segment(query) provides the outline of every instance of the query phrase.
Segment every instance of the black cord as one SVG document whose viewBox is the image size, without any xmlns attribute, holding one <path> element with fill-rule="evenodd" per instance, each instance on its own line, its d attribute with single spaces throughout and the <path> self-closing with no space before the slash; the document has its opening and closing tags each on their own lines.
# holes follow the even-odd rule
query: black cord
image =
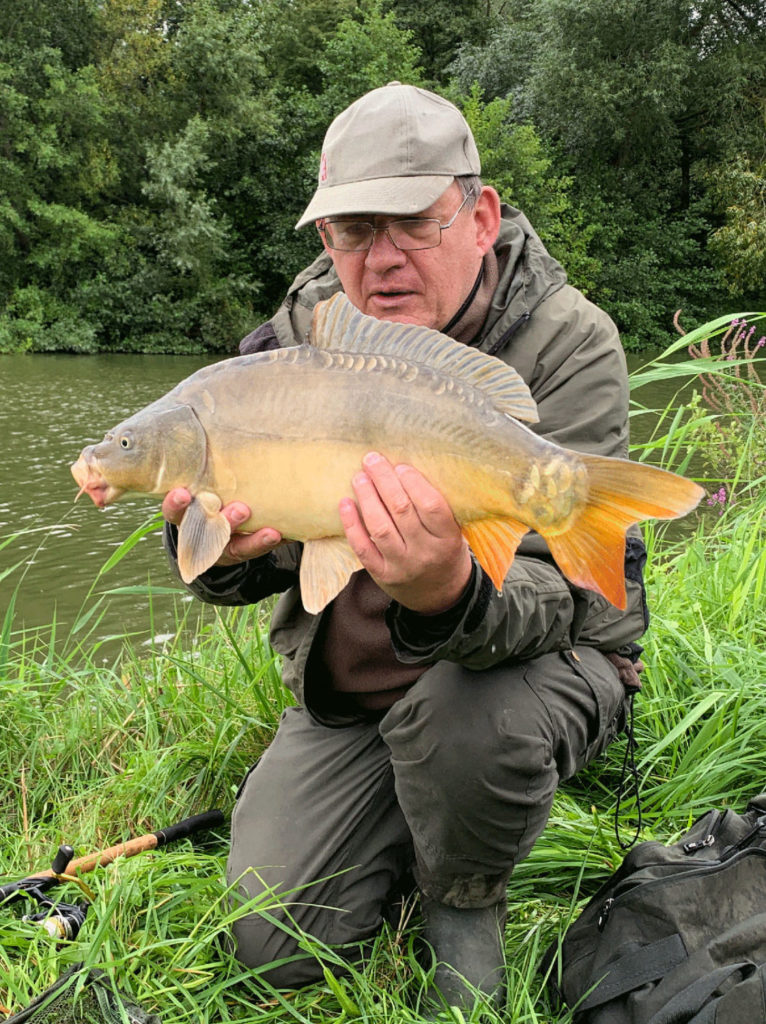
<svg viewBox="0 0 766 1024">
<path fill-rule="evenodd" d="M 634 726 L 634 703 L 635 693 L 630 693 L 627 700 L 626 746 L 618 788 L 615 812 L 615 833 L 619 846 L 625 851 L 631 848 L 637 841 L 643 826 L 642 811 L 640 800 L 640 782 L 635 759 L 636 745 Z M 620 832 L 620 810 L 628 776 L 630 776 L 632 788 L 636 804 L 637 815 L 635 832 L 632 838 L 627 842 L 623 842 Z"/>
</svg>

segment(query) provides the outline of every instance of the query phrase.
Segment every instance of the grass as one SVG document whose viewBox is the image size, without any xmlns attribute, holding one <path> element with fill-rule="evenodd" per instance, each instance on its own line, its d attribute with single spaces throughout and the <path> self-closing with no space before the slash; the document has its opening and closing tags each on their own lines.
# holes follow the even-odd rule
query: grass
<svg viewBox="0 0 766 1024">
<path fill-rule="evenodd" d="M 4 880 L 47 867 L 59 843 L 70 842 L 79 856 L 216 805 L 229 813 L 240 778 L 268 742 L 289 698 L 267 639 L 268 608 L 227 609 L 182 632 L 168 646 L 137 650 L 127 636 L 121 654 L 105 665 L 96 636 L 99 598 L 94 597 L 72 631 L 14 632 L 12 599 L 0 631 L 0 770 L 7 783 L 0 797 L 0 845 Z M 0 913 L 0 1012 L 17 1011 L 75 962 L 103 968 L 143 1006 L 161 1015 L 164 1024 L 234 1021 L 418 1023 L 428 976 L 416 957 L 417 913 L 370 942 L 366 963 L 339 980 L 331 973 L 339 954 L 303 940 L 327 966 L 325 981 L 296 992 L 277 992 L 255 973 L 243 969 L 225 950 L 232 917 L 224 882 L 227 829 L 97 869 L 86 877 L 94 902 L 77 940 L 56 944 L 41 928 L 21 919 L 30 906 L 5 906 Z M 662 526 L 645 529 L 650 555 L 648 585 L 652 624 L 646 639 L 644 689 L 636 704 L 637 761 L 643 810 L 642 839 L 673 840 L 695 817 L 714 804 L 743 808 L 748 797 L 764 787 L 766 643 L 766 501 L 759 481 L 751 481 L 725 509 L 703 505 L 684 537 Z M 544 949 L 558 938 L 584 901 L 624 857 L 613 824 L 625 740 L 619 740 L 601 759 L 560 790 L 547 831 L 510 880 L 508 936 L 509 1013 L 485 1019 L 530 1024 L 567 1024 L 571 1017 L 550 1007 L 538 967 Z M 683 467 L 694 438 L 670 412 L 639 455 Z M 628 797 L 622 807 L 622 834 L 630 835 L 637 811 Z M 55 891 L 73 902 L 81 895 L 72 883 Z M 268 893 L 257 901 L 259 911 L 268 915 L 275 902 Z M 659 360 L 645 375 L 669 370 Z"/>
</svg>

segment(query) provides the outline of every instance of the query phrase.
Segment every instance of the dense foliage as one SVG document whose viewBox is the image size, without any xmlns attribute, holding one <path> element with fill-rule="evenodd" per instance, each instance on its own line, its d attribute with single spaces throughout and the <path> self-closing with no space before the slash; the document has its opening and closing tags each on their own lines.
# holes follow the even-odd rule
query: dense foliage
<svg viewBox="0 0 766 1024">
<path fill-rule="evenodd" d="M 478 137 L 487 182 L 496 184 L 506 200 L 523 208 L 576 284 L 617 319 L 627 344 L 645 344 L 666 335 L 673 312 L 682 306 L 689 325 L 722 307 L 762 308 L 766 259 L 766 27 L 760 0 L 468 0 L 461 4 L 387 0 L 38 0 L 32 5 L 0 2 L 0 351 L 232 351 L 240 336 L 272 312 L 295 273 L 319 251 L 314 232 L 293 227 L 314 187 L 319 148 L 329 120 L 360 93 L 395 79 L 439 89 L 463 107 Z"/>
</svg>

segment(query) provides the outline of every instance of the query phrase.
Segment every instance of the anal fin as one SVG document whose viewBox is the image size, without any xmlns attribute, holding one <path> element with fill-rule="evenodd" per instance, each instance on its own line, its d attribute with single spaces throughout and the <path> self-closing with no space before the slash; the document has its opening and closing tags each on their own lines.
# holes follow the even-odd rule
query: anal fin
<svg viewBox="0 0 766 1024">
<path fill-rule="evenodd" d="M 519 544 L 529 528 L 521 522 L 508 518 L 493 518 L 475 521 L 461 525 L 462 532 L 481 566 L 487 573 L 498 591 L 502 589 L 503 582 L 515 556 Z"/>
<path fill-rule="evenodd" d="M 214 492 L 203 491 L 194 496 L 182 519 L 178 532 L 178 566 L 182 580 L 188 584 L 217 561 L 229 540 L 231 533 L 230 522 L 220 513 L 221 501 Z"/>
<path fill-rule="evenodd" d="M 317 614 L 345 587 L 352 573 L 363 567 L 343 537 L 329 537 L 305 542 L 300 567 L 300 585 L 302 602 L 308 613 Z"/>
</svg>

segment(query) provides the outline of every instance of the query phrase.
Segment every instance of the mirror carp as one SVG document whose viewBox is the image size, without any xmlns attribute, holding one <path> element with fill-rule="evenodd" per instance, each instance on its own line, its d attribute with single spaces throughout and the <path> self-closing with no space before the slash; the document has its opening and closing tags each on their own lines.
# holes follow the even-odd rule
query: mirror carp
<svg viewBox="0 0 766 1024">
<path fill-rule="evenodd" d="M 217 561 L 230 537 L 230 527 L 220 508 L 237 498 L 252 509 L 243 532 L 269 525 L 287 538 L 304 542 L 299 579 L 305 609 L 318 613 L 337 595 L 360 564 L 347 543 L 337 510 L 340 499 L 352 493 L 351 480 L 368 450 L 416 467 L 447 499 L 471 549 L 499 591 L 522 537 L 531 529 L 543 536 L 560 570 L 574 585 L 596 591 L 620 609 L 626 605 L 624 566 L 625 530 L 646 518 L 674 519 L 694 509 L 704 492 L 695 482 L 652 466 L 567 450 L 535 434 L 525 423 L 538 422 L 535 402 L 520 375 L 500 360 L 425 327 L 377 320 L 359 312 L 341 292 L 316 307 L 308 344 L 226 359 L 195 372 L 158 400 L 110 430 L 100 443 L 86 447 L 71 470 L 79 486 L 101 508 L 130 491 L 162 495 L 181 485 L 194 496 L 178 531 L 179 572 L 187 584 Z"/>
</svg>

